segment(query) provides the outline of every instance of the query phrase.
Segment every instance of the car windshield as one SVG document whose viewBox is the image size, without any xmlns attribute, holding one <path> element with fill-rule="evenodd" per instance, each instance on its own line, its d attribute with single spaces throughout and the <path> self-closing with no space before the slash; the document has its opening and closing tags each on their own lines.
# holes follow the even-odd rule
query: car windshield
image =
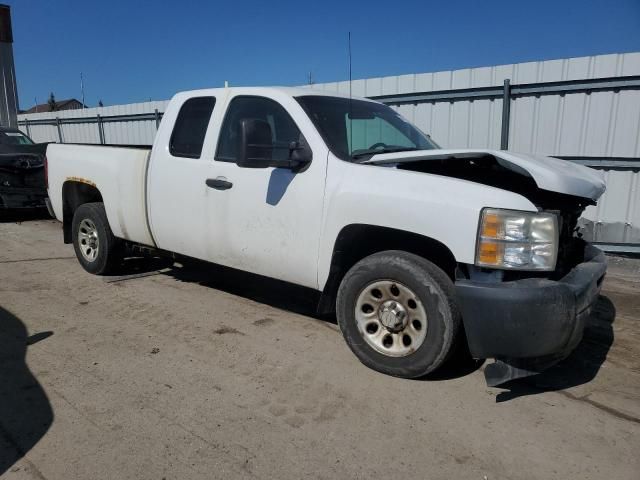
<svg viewBox="0 0 640 480">
<path fill-rule="evenodd" d="M 33 141 L 28 137 L 19 131 L 0 131 L 0 144 L 7 145 L 33 145 Z"/>
<path fill-rule="evenodd" d="M 403 118 L 394 110 L 386 105 L 369 101 L 318 95 L 309 95 L 296 98 L 313 122 L 332 152 L 341 159 L 354 162 L 366 161 L 375 154 L 405 151 L 438 149 L 438 145 L 418 129 Z"/>
</svg>

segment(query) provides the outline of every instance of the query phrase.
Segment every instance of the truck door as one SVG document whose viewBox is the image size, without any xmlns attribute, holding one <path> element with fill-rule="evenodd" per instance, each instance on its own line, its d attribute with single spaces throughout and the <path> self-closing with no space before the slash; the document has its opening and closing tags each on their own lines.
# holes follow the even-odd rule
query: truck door
<svg viewBox="0 0 640 480">
<path fill-rule="evenodd" d="M 222 122 L 213 160 L 210 165 L 208 208 L 213 214 L 209 220 L 208 240 L 209 258 L 217 263 L 311 287 L 317 288 L 317 265 L 323 205 L 328 150 L 308 118 L 294 99 L 285 95 L 280 101 L 287 102 L 287 110 L 276 100 L 264 97 L 239 95 L 232 98 Z M 236 163 L 239 144 L 239 124 L 246 118 L 264 120 L 271 125 L 273 145 L 288 145 L 293 141 L 306 140 L 313 152 L 312 162 L 305 170 L 297 173 L 285 168 L 241 168 Z M 274 155 L 289 155 L 286 149 L 274 150 Z"/>
<path fill-rule="evenodd" d="M 147 177 L 147 198 L 150 224 L 156 245 L 162 249 L 202 259 L 208 260 L 207 236 L 206 201 L 209 190 L 205 184 L 210 166 L 208 160 L 202 157 L 203 145 L 216 100 L 213 96 L 186 97 L 179 94 L 173 99 L 157 134 Z"/>
</svg>

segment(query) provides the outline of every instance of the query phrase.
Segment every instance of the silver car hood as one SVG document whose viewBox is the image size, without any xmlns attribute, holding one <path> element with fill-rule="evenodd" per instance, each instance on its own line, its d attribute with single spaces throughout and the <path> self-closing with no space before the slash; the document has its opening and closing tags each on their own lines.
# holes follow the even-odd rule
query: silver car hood
<svg viewBox="0 0 640 480">
<path fill-rule="evenodd" d="M 416 161 L 449 159 L 453 161 L 459 159 L 490 155 L 503 167 L 526 176 L 532 177 L 538 187 L 544 190 L 587 198 L 596 201 L 605 191 L 606 185 L 602 173 L 596 170 L 564 160 L 542 156 L 537 156 L 505 151 L 474 149 L 440 149 L 376 154 L 362 164 L 390 164 Z"/>
</svg>

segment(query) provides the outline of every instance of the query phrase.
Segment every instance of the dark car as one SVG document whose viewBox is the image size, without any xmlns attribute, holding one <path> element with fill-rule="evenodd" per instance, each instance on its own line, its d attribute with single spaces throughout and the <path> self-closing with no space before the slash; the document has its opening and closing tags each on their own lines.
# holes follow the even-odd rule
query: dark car
<svg viewBox="0 0 640 480">
<path fill-rule="evenodd" d="M 0 215 L 7 210 L 30 208 L 40 208 L 46 206 L 45 201 L 47 197 L 45 174 L 45 158 L 46 144 L 36 144 L 26 135 L 17 129 L 13 128 L 0 127 Z"/>
</svg>

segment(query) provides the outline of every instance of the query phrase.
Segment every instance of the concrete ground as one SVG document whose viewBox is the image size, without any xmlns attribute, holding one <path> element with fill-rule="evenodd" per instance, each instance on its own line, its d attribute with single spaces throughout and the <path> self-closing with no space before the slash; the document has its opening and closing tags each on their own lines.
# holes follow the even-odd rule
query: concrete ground
<svg viewBox="0 0 640 480">
<path fill-rule="evenodd" d="M 266 280 L 200 264 L 182 267 L 162 262 L 131 262 L 128 272 L 149 272 L 149 276 L 94 277 L 81 270 L 71 246 L 62 244 L 60 225 L 52 220 L 0 223 L 0 472 L 6 479 L 124 479 L 299 478 L 594 479 L 640 479 L 640 260 L 612 258 L 601 301 L 578 350 L 568 360 L 534 380 L 517 383 L 506 389 L 486 388 L 480 363 L 462 359 L 426 380 L 412 381 L 386 377 L 362 366 L 345 345 L 335 324 L 313 317 L 309 292 Z"/>
</svg>

